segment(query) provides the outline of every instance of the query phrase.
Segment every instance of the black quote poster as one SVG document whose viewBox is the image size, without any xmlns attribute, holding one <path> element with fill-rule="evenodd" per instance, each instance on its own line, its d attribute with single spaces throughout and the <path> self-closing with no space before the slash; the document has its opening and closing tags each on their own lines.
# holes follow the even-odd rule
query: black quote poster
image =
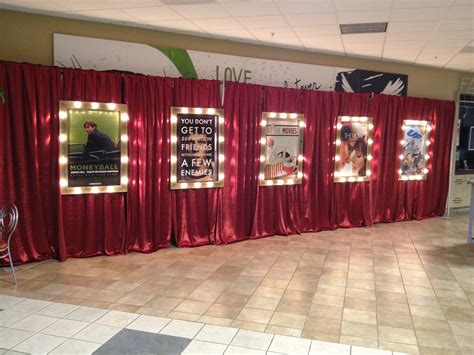
<svg viewBox="0 0 474 355">
<path fill-rule="evenodd" d="M 176 175 L 178 183 L 209 182 L 213 182 L 218 180 L 218 131 L 218 115 L 202 114 L 185 114 L 181 113 L 177 115 L 177 173 Z"/>
</svg>

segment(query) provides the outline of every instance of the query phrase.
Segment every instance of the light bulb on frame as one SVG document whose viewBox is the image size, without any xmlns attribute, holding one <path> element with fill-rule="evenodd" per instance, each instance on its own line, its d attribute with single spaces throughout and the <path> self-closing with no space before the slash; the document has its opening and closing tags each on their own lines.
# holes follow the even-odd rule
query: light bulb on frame
<svg viewBox="0 0 474 355">
<path fill-rule="evenodd" d="M 99 107 L 99 103 L 95 102 L 91 103 L 91 108 L 94 109 L 98 109 Z"/>
<path fill-rule="evenodd" d="M 60 111 L 59 114 L 59 118 L 62 119 L 66 119 L 68 115 L 67 116 L 67 111 Z"/>
</svg>

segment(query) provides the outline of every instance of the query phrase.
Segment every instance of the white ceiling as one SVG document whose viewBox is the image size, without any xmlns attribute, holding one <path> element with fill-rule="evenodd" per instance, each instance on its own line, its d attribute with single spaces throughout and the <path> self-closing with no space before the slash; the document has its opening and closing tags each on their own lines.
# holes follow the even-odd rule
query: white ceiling
<svg viewBox="0 0 474 355">
<path fill-rule="evenodd" d="M 468 71 L 474 71 L 474 0 L 258 0 L 67 0 L 0 0 L 0 8 L 20 10 L 90 20 L 115 23 L 207 37 L 232 40 L 309 51 L 402 62 Z M 338 24 L 388 21 L 387 33 L 341 35 Z"/>
</svg>

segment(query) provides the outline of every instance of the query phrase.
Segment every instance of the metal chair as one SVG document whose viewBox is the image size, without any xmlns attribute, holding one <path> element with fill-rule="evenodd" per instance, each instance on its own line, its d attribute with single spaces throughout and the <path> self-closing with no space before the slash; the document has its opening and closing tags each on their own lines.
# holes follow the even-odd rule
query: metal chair
<svg viewBox="0 0 474 355">
<path fill-rule="evenodd" d="M 12 203 L 7 203 L 0 211 L 0 258 L 3 258 L 7 256 L 11 267 L 15 286 L 17 283 L 15 272 L 12 259 L 10 246 L 11 238 L 17 226 L 18 222 L 18 210 L 16 206 Z"/>
</svg>

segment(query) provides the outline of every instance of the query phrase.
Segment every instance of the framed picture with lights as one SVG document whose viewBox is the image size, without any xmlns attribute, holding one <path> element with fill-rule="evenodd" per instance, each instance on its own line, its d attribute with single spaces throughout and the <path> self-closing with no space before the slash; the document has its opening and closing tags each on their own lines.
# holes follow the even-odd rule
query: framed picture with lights
<svg viewBox="0 0 474 355">
<path fill-rule="evenodd" d="M 126 192 L 128 183 L 128 120 L 127 105 L 111 103 L 85 102 L 79 101 L 60 101 L 59 107 L 60 129 L 59 139 L 60 143 L 60 188 L 62 194 L 112 193 L 117 192 Z"/>
<path fill-rule="evenodd" d="M 224 109 L 181 107 L 171 107 L 171 156 L 170 160 L 171 170 L 171 189 L 192 189 L 224 187 Z"/>
<path fill-rule="evenodd" d="M 261 147 L 260 164 L 259 185 L 261 186 L 301 184 L 303 176 L 303 150 L 304 130 L 305 126 L 303 114 L 288 113 L 263 112 L 261 123 Z"/>
<path fill-rule="evenodd" d="M 373 142 L 372 137 L 373 125 L 371 117 L 348 116 L 339 116 L 337 121 L 336 130 L 336 150 L 334 170 L 334 181 L 339 183 L 348 182 L 357 182 L 370 181 L 372 154 L 371 156 Z"/>
<path fill-rule="evenodd" d="M 425 120 L 404 120 L 402 128 L 403 132 L 403 138 L 400 142 L 402 148 L 400 158 L 400 168 L 398 172 L 400 181 L 415 180 L 425 180 L 429 171 L 428 162 L 430 158 L 429 149 L 431 142 L 429 138 L 432 127 L 430 122 Z"/>
</svg>

